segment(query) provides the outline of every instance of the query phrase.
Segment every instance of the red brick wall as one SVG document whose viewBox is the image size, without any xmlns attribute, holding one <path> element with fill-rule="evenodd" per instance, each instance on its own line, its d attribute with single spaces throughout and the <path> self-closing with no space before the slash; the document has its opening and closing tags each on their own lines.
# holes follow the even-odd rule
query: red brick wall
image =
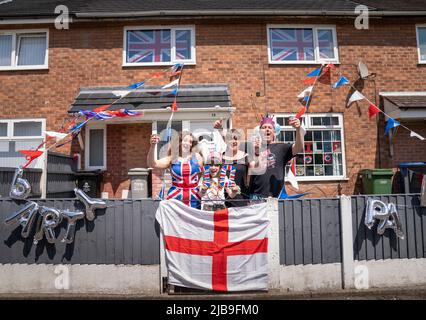
<svg viewBox="0 0 426 320">
<path fill-rule="evenodd" d="M 151 134 L 151 124 L 112 124 L 107 126 L 107 163 L 108 171 L 103 176 L 103 183 L 102 190 L 109 193 L 110 197 L 121 197 L 122 190 L 130 190 L 130 182 L 128 179 L 128 170 L 134 168 L 146 168 L 147 164 L 146 153 L 149 147 L 149 137 Z"/>
<path fill-rule="evenodd" d="M 426 91 L 426 78 L 423 65 L 418 65 L 415 24 L 425 22 L 417 19 L 372 19 L 369 30 L 356 30 L 353 26 L 353 19 L 324 19 L 292 18 L 252 19 L 240 20 L 230 18 L 218 20 L 195 20 L 181 22 L 196 25 L 197 66 L 186 66 L 182 84 L 205 83 L 226 83 L 230 86 L 232 102 L 237 109 L 233 121 L 234 127 L 251 128 L 257 124 L 255 114 L 267 110 L 271 112 L 296 112 L 299 108 L 296 96 L 304 87 L 302 80 L 317 65 L 269 65 L 267 54 L 266 23 L 336 24 L 341 72 L 351 80 L 356 80 L 356 64 L 362 59 L 376 75 L 375 81 L 365 82 L 362 92 L 373 101 L 378 101 L 378 92 L 383 91 Z M 39 71 L 0 71 L 0 118 L 46 117 L 48 130 L 57 130 L 80 87 L 91 86 L 124 86 L 142 80 L 159 68 L 140 67 L 122 68 L 123 25 L 141 25 L 142 21 L 131 23 L 114 23 L 70 24 L 70 30 L 56 30 L 50 27 L 49 70 Z M 424 143 L 409 138 L 401 127 L 395 138 L 395 158 L 390 160 L 388 154 L 388 144 L 383 138 L 382 127 L 378 133 L 375 119 L 369 120 L 367 114 L 368 105 L 365 101 L 346 109 L 348 87 L 332 90 L 329 86 L 321 85 L 316 91 L 310 112 L 339 112 L 344 113 L 346 158 L 348 181 L 312 183 L 302 183 L 302 190 L 310 190 L 313 196 L 327 196 L 357 193 L 357 172 L 362 168 L 386 167 L 393 166 L 400 161 L 426 160 Z M 103 190 L 109 192 L 110 196 L 121 197 L 121 191 L 129 186 L 127 172 L 129 168 L 145 166 L 150 124 L 136 125 L 108 125 L 108 171 L 104 176 Z M 425 136 L 425 122 L 412 126 Z M 261 97 L 254 98 L 258 109 L 254 110 L 250 96 L 255 97 L 258 91 Z M 162 180 L 154 176 L 154 194 Z M 157 20 L 145 24 L 160 25 Z M 21 27 L 9 26 L 1 29 L 15 29 Z M 61 151 L 69 152 L 70 146 L 66 146 Z M 177 24 L 175 20 L 163 24 Z M 377 143 L 380 136 L 380 149 Z"/>
</svg>

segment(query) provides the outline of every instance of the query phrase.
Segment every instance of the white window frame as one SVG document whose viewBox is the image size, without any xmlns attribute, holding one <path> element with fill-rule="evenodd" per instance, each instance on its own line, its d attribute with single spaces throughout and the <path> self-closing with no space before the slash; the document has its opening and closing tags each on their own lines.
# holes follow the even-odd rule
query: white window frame
<svg viewBox="0 0 426 320">
<path fill-rule="evenodd" d="M 24 119 L 0 119 L 0 123 L 7 123 L 7 136 L 5 137 L 1 137 L 0 135 L 0 140 L 7 141 L 23 140 L 36 139 L 44 139 L 45 137 L 46 123 L 46 119 L 42 118 L 26 118 Z M 40 122 L 41 124 L 41 135 L 39 136 L 15 136 L 13 135 L 14 123 L 21 123 L 24 122 Z"/>
<path fill-rule="evenodd" d="M 49 45 L 49 29 L 19 29 L 15 30 L 0 30 L 0 35 L 12 35 L 11 66 L 0 66 L 0 71 L 5 70 L 39 70 L 48 69 Z M 44 64 L 40 65 L 29 65 L 19 66 L 18 63 L 19 45 L 17 40 L 17 36 L 21 34 L 35 34 L 38 33 L 46 33 L 46 46 L 45 59 Z"/>
<path fill-rule="evenodd" d="M 195 31 L 195 25 L 190 25 L 188 26 L 138 26 L 124 27 L 123 36 L 123 67 L 148 66 L 169 66 L 173 65 L 177 63 L 182 63 L 186 65 L 196 65 L 196 54 Z M 155 62 L 131 63 L 127 62 L 127 32 L 137 30 L 162 30 L 165 29 L 169 29 L 171 32 L 171 62 Z M 175 33 L 180 30 L 191 30 L 191 55 L 192 59 L 180 60 L 176 58 Z"/>
<path fill-rule="evenodd" d="M 338 47 L 336 25 L 309 25 L 287 24 L 267 24 L 267 38 L 268 60 L 269 64 L 321 64 L 328 63 L 339 64 L 339 52 Z M 295 28 L 299 29 L 308 28 L 313 30 L 314 50 L 315 60 L 311 61 L 276 61 L 272 60 L 271 53 L 270 29 L 274 28 Z M 332 33 L 334 45 L 334 51 L 335 59 L 319 59 L 318 33 L 318 29 L 331 29 Z"/>
<path fill-rule="evenodd" d="M 106 132 L 107 128 L 105 123 L 91 123 L 87 125 L 86 124 L 85 137 L 85 169 L 88 170 L 106 170 L 107 168 L 107 149 Z M 103 132 L 103 165 L 101 166 L 90 166 L 90 130 L 97 130 L 102 128 Z"/>
<path fill-rule="evenodd" d="M 341 130 L 341 138 L 342 158 L 342 162 L 343 174 L 338 176 L 298 176 L 296 177 L 298 181 L 338 181 L 342 180 L 347 181 L 347 170 L 345 150 L 345 137 L 343 117 L 343 113 L 313 113 L 311 114 L 306 114 L 302 117 L 306 130 L 323 129 L 337 129 Z M 340 125 L 328 125 L 330 126 L 319 125 L 311 126 L 311 117 L 338 117 Z M 274 116 L 274 121 L 278 117 L 294 117 L 294 113 L 275 113 Z M 284 125 L 280 127 L 286 131 L 295 131 L 294 127 Z"/>
<path fill-rule="evenodd" d="M 425 28 L 426 30 L 426 24 L 419 24 L 417 25 L 416 26 L 416 33 L 417 43 L 418 59 L 418 63 L 421 64 L 426 64 L 426 60 L 422 60 L 421 58 L 420 43 L 420 39 L 419 28 Z M 426 47 L 426 44 L 425 45 Z"/>
<path fill-rule="evenodd" d="M 7 133 L 6 137 L 0 137 L 0 141 L 8 141 L 8 142 L 12 141 L 35 140 L 45 140 L 46 123 L 46 119 L 42 118 L 26 118 L 22 119 L 0 119 L 0 123 L 7 123 Z M 41 122 L 41 134 L 38 136 L 13 136 L 14 126 L 15 123 L 21 123 L 24 122 Z M 42 156 L 35 161 L 40 161 L 43 163 L 41 164 L 43 171 L 43 175 L 45 172 L 47 158 L 46 153 L 43 152 Z M 40 151 L 45 151 L 45 146 L 40 147 Z M 44 187 L 42 185 L 42 193 Z M 42 182 L 44 180 L 42 176 Z"/>
</svg>

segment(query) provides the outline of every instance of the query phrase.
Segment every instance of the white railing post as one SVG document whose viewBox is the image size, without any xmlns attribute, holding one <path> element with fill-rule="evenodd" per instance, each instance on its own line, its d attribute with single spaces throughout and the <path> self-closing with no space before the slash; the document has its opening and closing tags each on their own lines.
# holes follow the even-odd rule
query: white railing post
<svg viewBox="0 0 426 320">
<path fill-rule="evenodd" d="M 48 153 L 46 150 L 42 156 L 42 172 L 40 180 L 41 198 L 44 199 L 47 197 L 47 177 L 48 157 Z"/>
<path fill-rule="evenodd" d="M 280 265 L 279 242 L 279 221 L 278 198 L 268 198 L 268 215 L 270 220 L 268 240 L 268 256 L 269 278 L 269 289 L 280 289 Z"/>
<path fill-rule="evenodd" d="M 354 288 L 354 258 L 353 242 L 352 219 L 352 212 L 351 197 L 343 195 L 340 198 L 340 204 L 341 226 L 341 231 L 342 259 L 342 285 L 343 289 Z"/>
</svg>

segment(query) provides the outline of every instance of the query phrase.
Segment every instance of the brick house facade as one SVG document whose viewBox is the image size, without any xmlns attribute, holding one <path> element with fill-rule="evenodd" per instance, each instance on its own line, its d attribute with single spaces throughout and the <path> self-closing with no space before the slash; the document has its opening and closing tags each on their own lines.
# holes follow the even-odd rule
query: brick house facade
<svg viewBox="0 0 426 320">
<path fill-rule="evenodd" d="M 416 25 L 426 24 L 426 17 L 371 17 L 369 30 L 357 30 L 354 26 L 354 17 L 234 16 L 222 17 L 149 18 L 111 21 L 72 22 L 68 30 L 56 30 L 52 24 L 0 25 L 0 32 L 6 30 L 48 29 L 48 69 L 38 70 L 0 70 L 0 119 L 30 118 L 46 118 L 46 130 L 58 130 L 81 87 L 102 87 L 123 86 L 146 79 L 149 75 L 163 67 L 144 66 L 130 67 L 123 66 L 123 31 L 125 27 L 138 26 L 170 26 L 189 25 L 194 26 L 196 43 L 196 64 L 185 66 L 182 84 L 224 83 L 229 86 L 232 105 L 236 110 L 231 117 L 233 128 L 250 129 L 257 125 L 256 115 L 266 110 L 275 114 L 296 113 L 300 106 L 296 97 L 305 87 L 302 81 L 307 73 L 318 67 L 318 64 L 268 64 L 267 25 L 335 25 L 339 57 L 338 70 L 353 82 L 358 78 L 357 65 L 360 60 L 368 65 L 370 72 L 376 74 L 374 78 L 363 83 L 362 93 L 382 108 L 379 92 L 403 92 L 426 91 L 425 64 L 419 64 Z M 394 138 L 392 158 L 389 154 L 390 146 L 388 139 L 384 137 L 384 116 L 368 119 L 368 103 L 364 101 L 347 106 L 349 86 L 334 90 L 328 85 L 320 84 L 315 91 L 310 109 L 311 113 L 341 114 L 343 121 L 345 178 L 336 180 L 301 181 L 301 191 L 310 191 L 312 197 L 335 196 L 342 194 L 357 194 L 360 190 L 358 171 L 364 168 L 394 168 L 402 161 L 426 161 L 426 151 L 425 142 L 409 137 L 409 131 L 398 130 Z M 109 197 L 122 197 L 123 190 L 128 190 L 130 186 L 128 172 L 131 168 L 147 166 L 146 158 L 153 121 L 142 121 L 134 123 L 106 124 L 106 168 L 102 176 L 102 192 L 108 192 Z M 426 136 L 425 117 L 402 123 L 422 136 Z M 84 161 L 84 153 L 77 142 L 61 147 L 59 151 L 68 154 L 81 153 Z M 152 179 L 153 194 L 157 193 L 161 185 L 162 172 L 154 169 Z M 338 79 L 335 71 L 332 75 L 332 83 Z"/>
</svg>

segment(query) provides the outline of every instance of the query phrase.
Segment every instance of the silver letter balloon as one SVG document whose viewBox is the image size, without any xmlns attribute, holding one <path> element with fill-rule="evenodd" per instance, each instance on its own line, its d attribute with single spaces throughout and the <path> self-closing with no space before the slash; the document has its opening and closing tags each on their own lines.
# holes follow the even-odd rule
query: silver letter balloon
<svg viewBox="0 0 426 320">
<path fill-rule="evenodd" d="M 21 237 L 28 238 L 34 225 L 36 225 L 33 243 L 36 244 L 45 237 L 49 243 L 54 244 L 56 239 L 54 229 L 58 227 L 64 219 L 68 222 L 66 232 L 61 241 L 69 244 L 74 241 L 75 229 L 77 221 L 86 218 L 91 222 L 96 218 L 95 209 L 104 209 L 108 206 L 105 201 L 98 199 L 93 199 L 89 197 L 81 190 L 76 188 L 74 191 L 77 197 L 85 205 L 85 211 L 60 210 L 44 206 L 39 206 L 35 201 L 27 201 L 24 207 L 9 215 L 4 221 L 6 225 L 11 225 L 18 224 L 22 226 Z M 23 168 L 20 167 L 16 169 L 10 192 L 10 198 L 17 200 L 25 200 L 29 195 L 31 191 L 31 187 L 28 181 L 22 178 Z"/>
<path fill-rule="evenodd" d="M 5 223 L 6 225 L 10 225 L 18 223 L 22 226 L 21 236 L 24 238 L 28 237 L 34 223 L 36 219 L 39 208 L 37 203 L 31 201 L 26 204 L 23 208 L 13 213 L 6 218 Z"/>
<path fill-rule="evenodd" d="M 73 212 L 74 211 L 65 210 L 60 211 L 64 219 L 65 218 L 68 222 L 68 224 L 65 236 L 64 237 L 61 241 L 62 242 L 69 243 L 67 244 L 74 242 L 75 226 L 76 222 L 81 219 L 84 219 L 85 215 L 85 213 L 81 211 Z"/>
<path fill-rule="evenodd" d="M 364 223 L 367 227 L 371 230 L 375 223 L 376 219 L 380 221 L 379 222 L 377 228 L 377 233 L 382 236 L 387 228 L 393 229 L 396 234 L 399 238 L 404 239 L 404 235 L 400 218 L 396 208 L 395 204 L 391 203 L 387 205 L 383 202 L 376 199 L 368 198 L 366 208 Z"/>
<path fill-rule="evenodd" d="M 13 199 L 22 200 L 26 199 L 30 194 L 31 192 L 31 186 L 29 182 L 25 179 L 22 178 L 23 173 L 23 169 L 22 166 L 18 168 L 16 168 L 15 173 L 12 184 L 9 196 Z"/>
<path fill-rule="evenodd" d="M 74 191 L 78 199 L 84 204 L 86 209 L 85 208 L 86 216 L 87 220 L 92 221 L 95 219 L 95 210 L 98 209 L 105 209 L 107 206 L 106 202 L 102 200 L 98 199 L 94 199 L 87 196 L 81 189 L 75 188 Z"/>
</svg>

